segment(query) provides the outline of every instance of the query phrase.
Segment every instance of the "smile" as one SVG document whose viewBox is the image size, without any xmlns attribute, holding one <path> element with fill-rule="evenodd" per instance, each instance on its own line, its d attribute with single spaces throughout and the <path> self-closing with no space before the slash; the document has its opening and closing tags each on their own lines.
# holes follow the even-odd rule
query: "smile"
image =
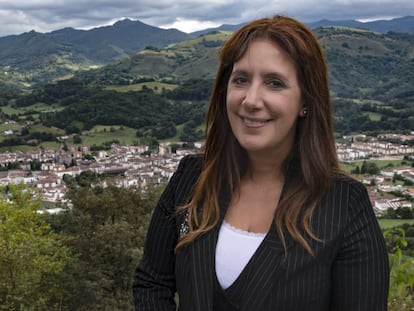
<svg viewBox="0 0 414 311">
<path fill-rule="evenodd" d="M 242 118 L 243 123 L 248 126 L 253 127 L 259 127 L 272 120 L 264 120 L 256 119 Z"/>
</svg>

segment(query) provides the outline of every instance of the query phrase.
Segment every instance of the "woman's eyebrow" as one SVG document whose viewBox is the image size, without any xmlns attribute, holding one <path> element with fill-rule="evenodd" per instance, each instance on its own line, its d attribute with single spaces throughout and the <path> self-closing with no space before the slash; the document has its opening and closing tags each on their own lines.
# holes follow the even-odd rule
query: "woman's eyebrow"
<svg viewBox="0 0 414 311">
<path fill-rule="evenodd" d="M 238 69 L 234 69 L 236 70 L 233 70 L 231 74 L 232 76 L 235 75 L 248 75 L 248 72 L 244 70 Z"/>
</svg>

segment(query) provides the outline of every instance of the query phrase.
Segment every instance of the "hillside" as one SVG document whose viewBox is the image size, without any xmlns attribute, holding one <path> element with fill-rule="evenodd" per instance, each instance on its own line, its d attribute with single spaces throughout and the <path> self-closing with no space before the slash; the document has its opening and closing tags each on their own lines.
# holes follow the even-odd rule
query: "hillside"
<svg viewBox="0 0 414 311">
<path fill-rule="evenodd" d="M 329 67 L 331 88 L 335 97 L 357 99 L 361 98 L 391 102 L 397 99 L 410 99 L 414 97 L 412 86 L 414 71 L 414 35 L 409 34 L 393 33 L 382 34 L 364 30 L 345 27 L 321 27 L 315 30 L 326 52 Z M 179 83 L 191 78 L 206 79 L 213 79 L 217 68 L 217 57 L 218 49 L 231 32 L 215 31 L 215 32 L 182 42 L 164 49 L 145 49 L 138 52 L 116 64 L 108 66 L 101 69 L 78 75 L 95 86 L 134 84 L 137 80 L 153 80 L 163 82 Z"/>
<path fill-rule="evenodd" d="M 144 80 L 148 81 L 153 80 L 162 82 L 177 83 L 193 78 L 202 79 L 213 79 L 216 73 L 217 65 L 218 50 L 230 33 L 230 32 L 217 31 L 175 44 L 163 49 L 149 48 L 141 50 L 126 58 L 117 63 L 109 65 L 99 69 L 86 72 L 81 72 L 77 76 L 88 84 L 101 87 L 107 86 L 131 84 Z"/>
<path fill-rule="evenodd" d="M 341 20 L 337 21 L 327 20 L 321 20 L 316 22 L 312 22 L 307 25 L 313 29 L 320 27 L 333 26 L 342 26 L 347 27 L 358 28 L 367 30 L 375 32 L 385 33 L 390 32 L 409 33 L 414 34 L 414 16 L 406 16 L 404 17 L 396 18 L 388 20 L 379 20 L 364 22 L 353 20 Z"/>
<path fill-rule="evenodd" d="M 12 88 L 29 88 L 48 83 L 56 79 L 66 78 L 81 70 L 86 70 L 118 61 L 147 46 L 152 46 L 158 48 L 165 47 L 171 44 L 192 38 L 191 35 L 172 29 L 166 30 L 144 24 L 138 21 L 132 21 L 127 19 L 118 22 L 111 26 L 100 27 L 89 30 L 78 30 L 67 28 L 48 33 L 40 33 L 33 31 L 19 35 L 0 37 L 0 92 Z"/>
<path fill-rule="evenodd" d="M 164 139 L 178 135 L 186 142 L 200 137 L 199 131 L 217 67 L 217 55 L 219 48 L 231 32 L 215 31 L 211 33 L 170 45 L 164 48 L 147 47 L 115 63 L 92 70 L 79 72 L 71 79 L 62 80 L 34 90 L 25 96 L 12 95 L 10 100 L 3 97 L 3 104 L 10 104 L 16 109 L 24 108 L 27 114 L 16 116 L 17 120 L 33 120 L 47 126 L 59 128 L 69 134 L 86 131 L 97 125 L 124 125 L 137 130 L 137 137 L 154 137 L 158 139 Z M 399 33 L 377 33 L 365 30 L 345 27 L 320 27 L 315 31 L 326 52 L 328 62 L 331 88 L 336 117 L 335 128 L 338 136 L 357 132 L 374 133 L 392 131 L 405 132 L 414 130 L 414 91 L 411 84 L 414 79 L 414 35 Z M 27 115 L 38 104 L 49 107 L 34 116 Z M 2 114 L 7 119 L 13 116 Z M 180 134 L 184 128 L 184 137 Z"/>
<path fill-rule="evenodd" d="M 88 30 L 79 30 L 71 28 L 60 29 L 49 33 L 40 33 L 32 31 L 18 35 L 0 37 L 0 95 L 8 96 L 12 93 L 39 87 L 49 82 L 67 78 L 78 72 L 88 70 L 117 62 L 147 47 L 159 49 L 213 32 L 231 32 L 241 27 L 244 23 L 236 25 L 223 25 L 217 28 L 200 31 L 189 34 L 173 29 L 166 30 L 151 26 L 138 21 L 123 19 L 110 26 L 99 27 Z M 342 26 L 367 29 L 373 31 L 385 33 L 390 32 L 399 32 L 414 33 L 414 16 L 407 16 L 390 20 L 382 20 L 364 23 L 352 20 L 340 21 L 323 20 L 307 24 L 313 29 L 329 26 Z M 206 66 L 211 65 L 208 61 Z"/>
<path fill-rule="evenodd" d="M 325 19 L 313 22 L 306 23 L 312 30 L 320 27 L 325 27 L 340 26 L 345 27 L 358 28 L 378 32 L 384 33 L 391 32 L 410 33 L 414 34 L 414 16 L 406 16 L 404 17 L 396 18 L 389 20 L 378 20 L 366 22 L 362 22 L 355 20 L 333 20 Z M 218 27 L 212 28 L 207 29 L 191 33 L 192 35 L 197 36 L 208 33 L 214 31 L 233 31 L 241 27 L 245 23 L 240 23 L 242 24 L 232 25 L 224 24 Z"/>
</svg>

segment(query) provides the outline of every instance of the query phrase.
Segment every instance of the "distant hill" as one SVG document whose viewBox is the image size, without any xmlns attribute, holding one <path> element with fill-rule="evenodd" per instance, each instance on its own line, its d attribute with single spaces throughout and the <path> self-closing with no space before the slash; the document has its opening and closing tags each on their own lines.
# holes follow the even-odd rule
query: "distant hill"
<svg viewBox="0 0 414 311">
<path fill-rule="evenodd" d="M 139 137 L 153 136 L 161 140 L 178 134 L 182 129 L 187 138 L 179 138 L 186 141 L 200 137 L 198 127 L 201 125 L 218 64 L 218 51 L 231 32 L 227 31 L 214 31 L 201 36 L 170 45 L 164 48 L 147 47 L 117 62 L 90 71 L 79 71 L 73 78 L 62 80 L 34 90 L 25 96 L 15 96 L 11 102 L 14 108 L 24 108 L 28 111 L 38 105 L 51 107 L 43 110 L 33 119 L 38 119 L 45 126 L 60 128 L 68 133 L 80 133 L 97 125 L 124 125 L 135 129 Z M 347 135 L 351 133 L 394 131 L 406 132 L 414 130 L 414 91 L 412 85 L 414 78 L 414 34 L 391 32 L 385 34 L 361 29 L 342 26 L 318 27 L 315 32 L 324 48 L 327 58 L 329 70 L 329 80 L 335 112 L 335 129 L 338 135 Z"/>
<path fill-rule="evenodd" d="M 313 29 L 323 26 L 341 26 L 357 28 L 365 29 L 371 31 L 384 33 L 391 32 L 410 33 L 414 33 L 414 16 L 407 16 L 388 20 L 379 20 L 368 22 L 361 22 L 354 20 L 336 20 L 338 21 L 324 20 L 310 23 L 307 25 Z"/>
<path fill-rule="evenodd" d="M 383 34 L 365 30 L 340 26 L 342 27 L 319 27 L 315 31 L 327 54 L 332 92 L 342 97 L 367 96 L 374 97 L 391 91 L 396 92 L 398 88 L 403 92 L 412 89 L 412 81 L 414 70 L 414 34 L 392 33 Z M 231 32 L 227 31 L 215 31 L 177 44 L 164 49 L 147 49 L 141 50 L 116 64 L 110 65 L 98 70 L 91 71 L 80 74 L 88 84 L 100 87 L 115 85 L 134 84 L 138 80 L 152 80 L 162 82 L 173 82 L 179 84 L 188 79 L 214 79 L 217 70 L 218 50 Z"/>
<path fill-rule="evenodd" d="M 414 16 L 407 16 L 388 20 L 379 20 L 368 22 L 361 22 L 354 20 L 330 20 L 326 19 L 318 21 L 307 23 L 310 28 L 315 29 L 319 27 L 334 26 L 343 26 L 347 27 L 358 28 L 384 33 L 392 31 L 393 32 L 414 33 Z M 196 36 L 207 33 L 213 31 L 218 31 L 222 30 L 229 31 L 233 31 L 241 27 L 244 23 L 234 25 L 229 25 L 225 24 L 215 28 L 211 28 L 191 33 L 191 34 Z"/>
<path fill-rule="evenodd" d="M 126 19 L 109 26 L 96 28 L 89 30 L 76 30 L 72 28 L 66 28 L 48 33 L 40 33 L 32 31 L 18 35 L 0 37 L 0 82 L 10 85 L 7 81 L 15 80 L 17 87 L 25 87 L 47 82 L 70 75 L 77 71 L 112 63 L 148 46 L 160 48 L 192 38 L 189 34 L 173 29 L 167 30 L 147 25 L 141 22 Z"/>
<path fill-rule="evenodd" d="M 66 28 L 47 33 L 40 33 L 32 31 L 18 35 L 0 37 L 0 96 L 9 96 L 20 90 L 32 89 L 60 79 L 66 79 L 79 72 L 110 65 L 99 72 L 93 71 L 92 75 L 97 74 L 97 77 L 91 79 L 97 81 L 104 72 L 116 72 L 112 67 L 125 68 L 120 82 L 127 76 L 128 82 L 144 76 L 153 75 L 157 77 L 166 76 L 170 79 L 183 79 L 195 77 L 210 78 L 214 76 L 217 48 L 225 40 L 221 37 L 239 28 L 244 24 L 222 26 L 188 34 L 174 29 L 165 30 L 136 21 L 126 19 L 117 22 L 113 25 L 86 30 L 78 30 L 71 28 Z M 333 21 L 325 20 L 308 24 L 316 31 L 321 27 L 338 26 L 365 29 L 381 33 L 392 32 L 413 32 L 414 16 L 408 16 L 387 21 L 379 21 L 364 23 L 353 21 Z M 212 33 L 212 37 L 204 37 Z M 367 51 L 361 51 L 361 56 Z"/>
<path fill-rule="evenodd" d="M 241 23 L 239 24 L 232 25 L 230 24 L 224 24 L 218 27 L 212 28 L 208 28 L 203 30 L 192 32 L 190 33 L 195 37 L 197 37 L 201 35 L 207 34 L 211 32 L 222 31 L 228 31 L 232 32 L 235 31 L 243 26 L 246 23 Z"/>
</svg>

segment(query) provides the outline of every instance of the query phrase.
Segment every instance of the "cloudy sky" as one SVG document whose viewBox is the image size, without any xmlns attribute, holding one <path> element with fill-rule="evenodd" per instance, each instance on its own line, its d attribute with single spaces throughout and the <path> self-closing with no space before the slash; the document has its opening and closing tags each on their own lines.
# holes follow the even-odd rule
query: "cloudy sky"
<svg viewBox="0 0 414 311">
<path fill-rule="evenodd" d="M 185 32 L 190 32 L 225 24 L 237 24 L 251 20 L 255 18 L 279 14 L 289 15 L 305 22 L 310 22 L 322 19 L 355 19 L 364 21 L 378 19 L 387 19 L 409 15 L 414 15 L 414 0 L 408 0 L 245 0 L 13 0 L 0 0 L 0 36 L 23 33 L 32 30 L 40 32 L 48 32 L 66 27 L 72 27 L 78 29 L 89 29 L 105 25 L 110 25 L 121 19 L 128 18 L 141 21 L 150 25 L 165 28 L 176 28 Z"/>
</svg>

